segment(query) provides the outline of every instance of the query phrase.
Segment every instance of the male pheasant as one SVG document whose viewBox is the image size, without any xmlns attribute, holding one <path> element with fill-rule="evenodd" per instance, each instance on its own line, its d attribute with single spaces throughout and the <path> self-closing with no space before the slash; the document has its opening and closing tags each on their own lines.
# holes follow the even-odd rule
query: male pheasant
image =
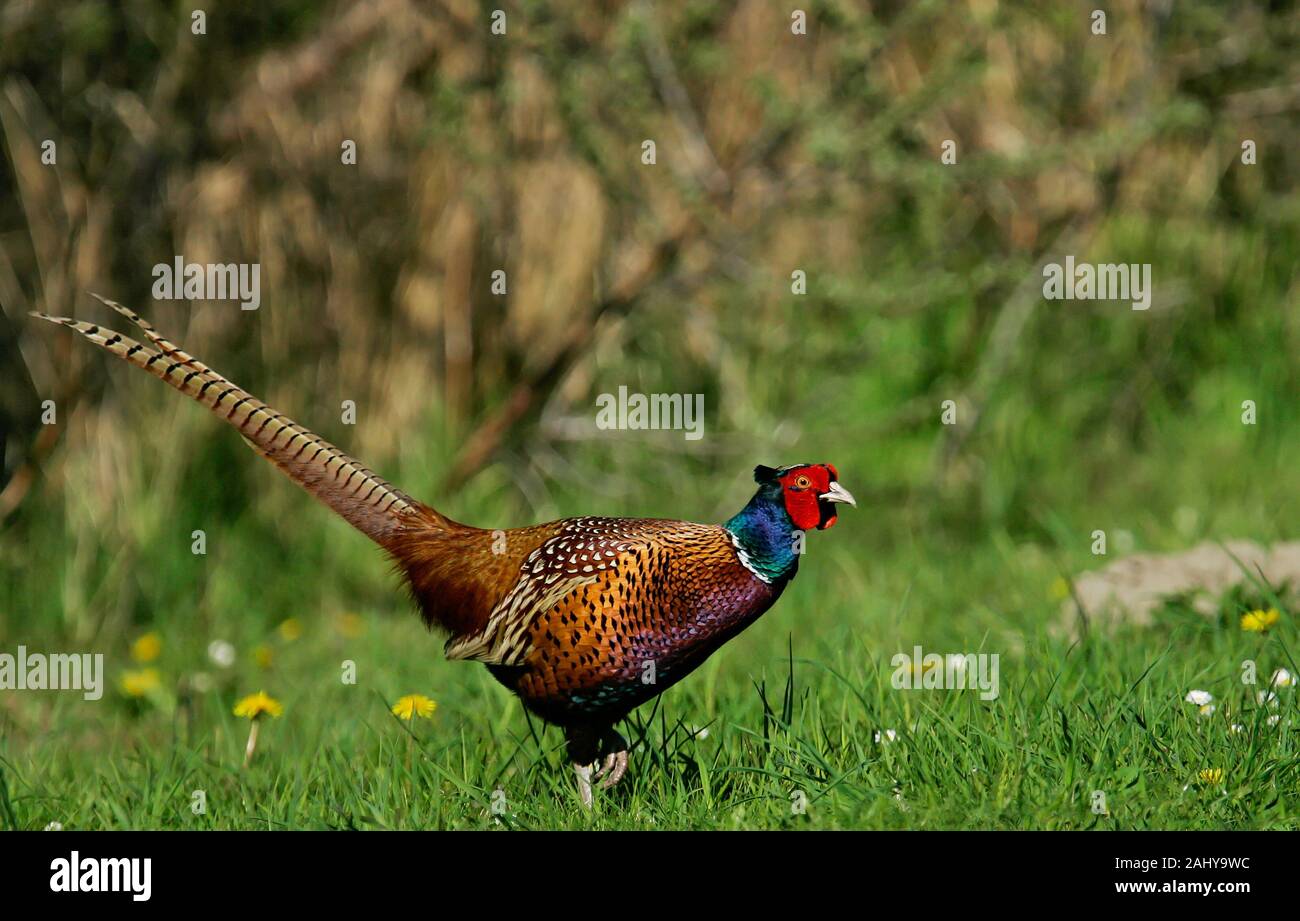
<svg viewBox="0 0 1300 921">
<path fill-rule="evenodd" d="M 66 326 L 201 403 L 236 428 L 252 448 L 391 554 L 404 574 L 429 626 L 448 632 L 447 658 L 479 660 L 536 715 L 563 728 L 584 805 L 591 805 L 593 775 L 607 788 L 620 781 L 627 768 L 627 744 L 613 727 L 632 710 L 679 681 L 774 604 L 796 572 L 804 531 L 833 526 L 838 503 L 856 504 L 830 463 L 754 468 L 759 490 L 740 512 L 721 526 L 669 520 L 580 517 L 502 531 L 466 526 L 409 497 L 324 440 L 258 400 L 164 338 L 133 311 L 95 296 L 139 327 L 150 345 L 75 319 L 33 315 Z"/>
</svg>

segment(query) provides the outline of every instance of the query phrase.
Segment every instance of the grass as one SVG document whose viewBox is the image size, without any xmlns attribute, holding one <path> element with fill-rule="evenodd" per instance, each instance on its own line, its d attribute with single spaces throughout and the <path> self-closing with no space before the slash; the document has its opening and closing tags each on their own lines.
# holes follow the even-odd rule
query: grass
<svg viewBox="0 0 1300 921">
<path fill-rule="evenodd" d="M 1275 354 L 1215 332 L 1217 360 L 1188 375 L 1188 397 L 1171 406 L 1149 391 L 1136 439 L 1127 418 L 1090 417 L 1036 385 L 1051 369 L 1008 382 L 956 464 L 956 484 L 931 481 L 937 423 L 880 436 L 862 433 L 874 401 L 853 366 L 824 379 L 788 411 L 821 426 L 699 459 L 631 436 L 573 448 L 553 474 L 519 483 L 512 460 L 486 468 L 463 489 L 441 497 L 435 484 L 454 443 L 433 425 L 406 438 L 390 459 L 370 457 L 359 434 L 325 432 L 415 495 L 430 497 L 456 519 L 491 526 L 580 514 L 651 515 L 722 521 L 749 496 L 748 466 L 799 459 L 833 461 L 859 501 L 831 532 L 811 534 L 800 574 L 773 610 L 620 730 L 635 743 L 628 777 L 589 813 L 581 810 L 559 733 L 533 720 L 478 664 L 443 661 L 440 639 L 425 634 L 378 550 L 267 469 L 211 418 L 125 368 L 109 366 L 120 409 L 71 420 L 57 464 L 0 536 L 0 651 L 104 652 L 108 687 L 98 703 L 67 692 L 0 692 L 0 825 L 28 829 L 63 828 L 1296 828 L 1296 692 L 1282 689 L 1276 710 L 1261 706 L 1241 677 L 1244 660 L 1255 661 L 1260 683 L 1294 662 L 1294 597 L 1259 585 L 1225 598 L 1213 622 L 1172 601 L 1149 628 L 1074 637 L 1061 625 L 1061 579 L 1106 562 L 1091 555 L 1092 531 L 1107 529 L 1111 553 L 1176 550 L 1207 539 L 1285 540 L 1299 509 L 1293 459 L 1300 447 L 1287 374 L 1264 376 Z M 895 691 L 890 658 L 919 644 L 928 652 L 998 653 L 1001 697 L 983 702 L 975 691 Z M 262 688 L 284 703 L 284 715 L 263 725 L 255 761 L 242 768 L 247 723 L 231 714 L 236 700 Z M 152 631 L 162 638 L 158 688 L 137 699 L 121 691 L 135 639 Z M 440 704 L 432 720 L 400 723 L 387 708 L 407 693 L 426 693 Z M 1265 635 L 1241 630 L 1240 613 L 1264 602 L 1280 608 L 1281 621 Z M 330 399 L 304 396 L 281 407 L 310 425 L 330 418 Z M 1056 392 L 1086 407 L 1123 406 L 1123 382 L 1086 400 L 1064 383 Z M 1244 390 L 1265 409 L 1258 427 L 1241 425 L 1238 404 Z M 1183 698 L 1194 687 L 1214 694 L 1218 710 L 1207 718 Z M 239 653 L 230 669 L 209 660 L 210 642 L 227 640 Z M 1259 307 L 1284 339 L 1279 301 Z M 207 554 L 192 553 L 194 529 L 204 529 Z M 1106 815 L 1092 811 L 1094 790 L 1105 794 Z M 1263 376 L 1243 388 L 1232 381 L 1253 371 Z M 205 812 L 193 812 L 194 790 L 204 791 Z M 355 664 L 356 684 L 343 683 L 345 664 Z M 279 629 L 291 617 L 302 635 Z"/>
<path fill-rule="evenodd" d="M 72 694 L 9 695 L 0 760 L 4 825 L 11 827 L 215 829 L 352 828 L 615 828 L 782 829 L 813 828 L 1294 828 L 1297 824 L 1295 691 L 1282 688 L 1276 708 L 1260 704 L 1255 696 L 1279 666 L 1300 674 L 1291 652 L 1292 610 L 1267 634 L 1242 631 L 1239 613 L 1270 600 L 1234 593 L 1213 622 L 1171 602 L 1152 628 L 1076 638 L 1059 627 L 1051 565 L 1042 556 L 1009 549 L 1014 558 L 998 556 L 993 541 L 981 558 L 889 566 L 879 590 L 860 595 L 852 558 L 834 547 L 839 528 L 815 539 L 800 576 L 777 607 L 681 685 L 633 715 L 621 729 L 634 744 L 629 776 L 588 814 L 580 808 L 559 733 L 534 720 L 476 664 L 442 662 L 437 644 L 397 602 L 363 618 L 295 612 L 296 626 L 237 637 L 238 660 L 226 671 L 206 659 L 208 636 L 179 610 L 159 620 L 161 686 L 141 698 L 128 698 L 117 685 L 129 656 L 110 656 L 106 699 L 92 706 Z M 999 651 L 1001 696 L 984 702 L 976 691 L 894 690 L 889 659 L 915 642 L 934 652 Z M 264 722 L 252 767 L 241 767 L 248 723 L 231 715 L 235 698 L 263 687 L 285 703 L 284 715 Z M 440 707 L 430 720 L 400 721 L 387 710 L 398 696 L 416 691 L 436 698 Z M 1218 709 L 1208 717 L 1183 699 L 1192 687 L 1212 692 Z M 177 693 L 201 669 L 214 684 L 202 693 Z M 1256 662 L 1259 686 L 1240 679 L 1243 660 Z M 356 664 L 357 684 L 341 681 L 345 660 Z M 1092 811 L 1094 790 L 1105 794 L 1105 815 Z M 1016 585 L 1000 577 L 1019 559 Z M 204 791 L 205 812 L 194 813 L 195 790 Z M 1033 601 L 1010 601 L 1027 584 Z M 950 603 L 966 594 L 967 616 Z"/>
</svg>

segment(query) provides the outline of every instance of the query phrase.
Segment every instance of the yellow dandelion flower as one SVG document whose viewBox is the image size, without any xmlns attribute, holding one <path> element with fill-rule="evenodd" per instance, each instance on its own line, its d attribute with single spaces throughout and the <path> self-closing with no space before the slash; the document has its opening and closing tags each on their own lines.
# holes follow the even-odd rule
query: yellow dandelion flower
<svg viewBox="0 0 1300 921">
<path fill-rule="evenodd" d="M 301 623 L 298 619 L 290 617 L 279 624 L 277 631 L 281 639 L 287 642 L 291 642 L 299 639 L 304 631 Z"/>
<path fill-rule="evenodd" d="M 156 668 L 146 668 L 137 670 L 128 670 L 123 673 L 120 680 L 120 686 L 123 693 L 130 697 L 139 698 L 161 687 L 161 676 Z"/>
<path fill-rule="evenodd" d="M 437 707 L 437 702 L 423 695 L 414 694 L 401 697 L 392 708 L 392 713 L 401 719 L 409 721 L 414 717 L 431 718 Z"/>
<path fill-rule="evenodd" d="M 145 663 L 152 662 L 160 656 L 162 649 L 161 637 L 157 632 L 151 631 L 140 636 L 132 644 L 130 652 L 131 656 L 136 662 Z"/>
<path fill-rule="evenodd" d="M 268 714 L 273 717 L 279 717 L 283 711 L 282 704 L 261 690 L 240 700 L 235 706 L 233 712 L 236 717 L 245 717 L 250 720 L 250 730 L 245 752 L 244 767 L 249 768 L 256 750 L 262 717 Z"/>
<path fill-rule="evenodd" d="M 1224 770 L 1221 768 L 1208 768 L 1200 771 L 1197 776 L 1199 781 L 1205 785 L 1218 785 L 1222 783 L 1224 779 Z"/>
<path fill-rule="evenodd" d="M 1051 597 L 1056 600 L 1063 600 L 1070 596 L 1070 584 L 1064 577 L 1059 577 L 1052 582 L 1049 590 Z"/>
<path fill-rule="evenodd" d="M 1254 610 L 1242 615 L 1240 625 L 1242 630 L 1253 632 L 1265 632 L 1280 621 L 1280 613 L 1275 607 L 1265 610 Z"/>
<path fill-rule="evenodd" d="M 364 632 L 365 622 L 360 616 L 354 613 L 346 613 L 339 616 L 336 623 L 337 629 L 342 635 L 348 638 L 357 638 Z"/>
<path fill-rule="evenodd" d="M 272 666 L 274 659 L 274 651 L 269 645 L 261 644 L 253 650 L 254 659 L 257 665 L 263 669 L 268 669 Z"/>
<path fill-rule="evenodd" d="M 260 691 L 255 694 L 249 695 L 238 701 L 233 710 L 233 714 L 238 717 L 243 717 L 253 720 L 259 720 L 265 713 L 277 718 L 283 713 L 283 707 L 281 703 L 268 695 L 264 691 Z"/>
</svg>

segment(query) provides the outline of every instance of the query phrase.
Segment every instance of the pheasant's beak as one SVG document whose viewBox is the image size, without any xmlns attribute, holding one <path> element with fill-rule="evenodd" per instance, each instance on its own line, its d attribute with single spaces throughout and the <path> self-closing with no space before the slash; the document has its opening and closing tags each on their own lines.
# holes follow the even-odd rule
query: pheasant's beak
<svg viewBox="0 0 1300 921">
<path fill-rule="evenodd" d="M 818 496 L 819 500 L 832 503 L 846 503 L 856 508 L 856 502 L 853 496 L 837 482 L 831 482 L 828 491 Z"/>
<path fill-rule="evenodd" d="M 817 527 L 822 530 L 832 527 L 836 522 L 838 517 L 834 505 L 840 503 L 846 503 L 856 507 L 856 503 L 851 494 L 836 482 L 832 481 L 829 485 L 827 492 L 818 495 L 818 504 L 820 512 L 820 520 Z"/>
</svg>

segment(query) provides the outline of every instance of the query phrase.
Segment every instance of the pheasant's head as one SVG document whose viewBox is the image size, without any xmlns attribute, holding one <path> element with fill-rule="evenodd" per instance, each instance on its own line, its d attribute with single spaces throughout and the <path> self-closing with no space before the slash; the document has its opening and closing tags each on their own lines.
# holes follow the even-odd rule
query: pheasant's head
<svg viewBox="0 0 1300 921">
<path fill-rule="evenodd" d="M 801 464 L 780 468 L 761 466 L 755 468 L 755 479 L 765 490 L 778 491 L 785 509 L 795 527 L 801 530 L 825 529 L 835 525 L 837 518 L 837 504 L 844 503 L 856 506 L 856 502 L 850 493 L 839 485 L 837 469 L 831 464 Z"/>
</svg>

